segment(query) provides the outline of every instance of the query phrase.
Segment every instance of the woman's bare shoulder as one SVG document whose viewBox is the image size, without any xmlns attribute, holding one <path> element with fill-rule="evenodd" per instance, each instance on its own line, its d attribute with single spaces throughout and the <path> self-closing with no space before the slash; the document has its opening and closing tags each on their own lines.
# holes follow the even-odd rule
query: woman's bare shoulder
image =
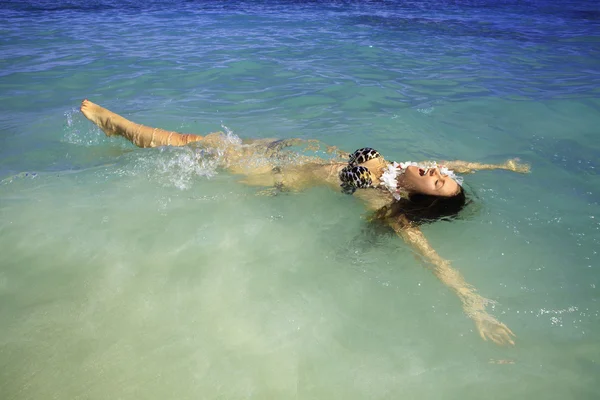
<svg viewBox="0 0 600 400">
<path fill-rule="evenodd" d="M 371 211 L 375 211 L 387 206 L 393 203 L 394 199 L 390 192 L 386 190 L 382 190 L 378 188 L 366 188 L 362 189 L 357 189 L 353 195 L 363 201 L 367 208 Z"/>
</svg>

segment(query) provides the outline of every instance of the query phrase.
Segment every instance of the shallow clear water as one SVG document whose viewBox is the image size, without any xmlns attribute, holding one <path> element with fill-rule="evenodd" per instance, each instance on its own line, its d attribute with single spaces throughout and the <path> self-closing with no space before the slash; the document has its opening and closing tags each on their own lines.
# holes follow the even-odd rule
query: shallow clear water
<svg viewBox="0 0 600 400">
<path fill-rule="evenodd" d="M 55 398 L 462 398 L 598 398 L 599 329 L 600 157 L 600 47 L 600 12 L 594 2 L 311 2 L 180 2 L 169 6 L 156 2 L 26 2 L 0 3 L 0 399 Z M 494 163 L 516 156 L 533 166 L 528 176 L 501 171 L 482 172 L 465 177 L 474 201 L 460 220 L 423 227 L 431 242 L 483 295 L 497 302 L 492 311 L 518 335 L 515 348 L 502 348 L 481 340 L 455 298 L 396 237 L 366 224 L 361 205 L 351 197 L 321 189 L 274 197 L 256 196 L 257 189 L 244 187 L 192 148 L 140 150 L 118 138 L 107 138 L 76 110 L 86 97 L 135 121 L 174 130 L 203 133 L 228 127 L 241 137 L 315 138 L 350 151 L 363 145 L 377 148 L 389 159 L 463 159 Z"/>
</svg>

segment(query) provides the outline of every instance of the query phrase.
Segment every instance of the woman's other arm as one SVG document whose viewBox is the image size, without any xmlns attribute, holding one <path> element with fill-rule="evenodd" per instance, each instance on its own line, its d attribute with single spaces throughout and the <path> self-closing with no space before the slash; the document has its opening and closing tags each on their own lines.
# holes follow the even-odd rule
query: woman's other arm
<svg viewBox="0 0 600 400">
<path fill-rule="evenodd" d="M 452 170 L 457 173 L 472 173 L 479 170 L 487 170 L 502 169 L 520 173 L 530 173 L 530 167 L 528 164 L 520 163 L 520 159 L 516 158 L 507 160 L 505 163 L 499 164 L 487 164 L 457 160 L 453 161 L 441 161 L 438 163 Z"/>
<path fill-rule="evenodd" d="M 509 344 L 514 345 L 513 332 L 505 325 L 486 312 L 485 307 L 490 301 L 478 294 L 474 288 L 466 282 L 460 273 L 451 267 L 450 262 L 442 258 L 431 246 L 419 228 L 411 225 L 401 218 L 389 223 L 395 232 L 418 252 L 432 268 L 433 273 L 441 282 L 454 291 L 461 301 L 464 311 L 475 323 L 481 337 L 485 340 L 489 339 L 500 345 Z"/>
</svg>

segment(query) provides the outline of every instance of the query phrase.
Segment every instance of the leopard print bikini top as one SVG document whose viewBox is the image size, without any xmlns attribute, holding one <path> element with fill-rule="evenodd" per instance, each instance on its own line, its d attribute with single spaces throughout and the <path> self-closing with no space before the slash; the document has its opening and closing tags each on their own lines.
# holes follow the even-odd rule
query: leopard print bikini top
<svg viewBox="0 0 600 400">
<path fill-rule="evenodd" d="M 360 148 L 350 155 L 349 161 L 347 166 L 343 168 L 339 175 L 341 182 L 342 193 L 352 194 L 359 188 L 364 188 L 373 187 L 372 184 L 373 180 L 369 169 L 360 165 L 372 159 L 382 157 L 377 150 L 370 148 Z"/>
</svg>

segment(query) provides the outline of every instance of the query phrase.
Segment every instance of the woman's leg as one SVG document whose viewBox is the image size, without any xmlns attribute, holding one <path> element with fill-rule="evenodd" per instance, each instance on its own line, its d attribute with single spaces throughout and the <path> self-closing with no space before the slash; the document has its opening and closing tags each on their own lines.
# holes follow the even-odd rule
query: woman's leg
<svg viewBox="0 0 600 400">
<path fill-rule="evenodd" d="M 294 158 L 294 165 L 281 166 L 274 171 L 275 163 L 269 162 L 269 158 L 274 156 L 284 148 L 296 145 L 307 144 L 307 149 L 318 149 L 319 141 L 299 139 L 287 139 L 283 140 L 263 139 L 256 140 L 245 146 L 236 145 L 224 138 L 221 132 L 213 133 L 203 136 L 192 134 L 183 134 L 158 128 L 153 128 L 132 122 L 117 114 L 86 99 L 81 103 L 81 111 L 88 119 L 104 131 L 107 136 L 120 135 L 142 148 L 162 146 L 184 146 L 190 143 L 202 141 L 204 145 L 220 149 L 228 170 L 232 173 L 247 176 L 243 183 L 254 186 L 269 186 L 278 185 L 293 190 L 301 190 L 315 185 L 330 184 L 337 188 L 337 172 L 331 172 L 337 167 L 338 163 L 328 163 L 318 157 L 298 156 Z M 342 153 L 334 147 L 327 146 L 328 152 Z M 253 165 L 253 160 L 259 158 L 259 165 Z"/>
<path fill-rule="evenodd" d="M 192 134 L 182 134 L 157 128 L 153 128 L 132 122 L 119 115 L 112 112 L 86 99 L 81 103 L 81 111 L 85 117 L 102 129 L 107 136 L 120 135 L 124 137 L 137 146 L 142 148 L 162 146 L 184 146 L 190 143 L 203 140 L 203 136 Z"/>
</svg>

